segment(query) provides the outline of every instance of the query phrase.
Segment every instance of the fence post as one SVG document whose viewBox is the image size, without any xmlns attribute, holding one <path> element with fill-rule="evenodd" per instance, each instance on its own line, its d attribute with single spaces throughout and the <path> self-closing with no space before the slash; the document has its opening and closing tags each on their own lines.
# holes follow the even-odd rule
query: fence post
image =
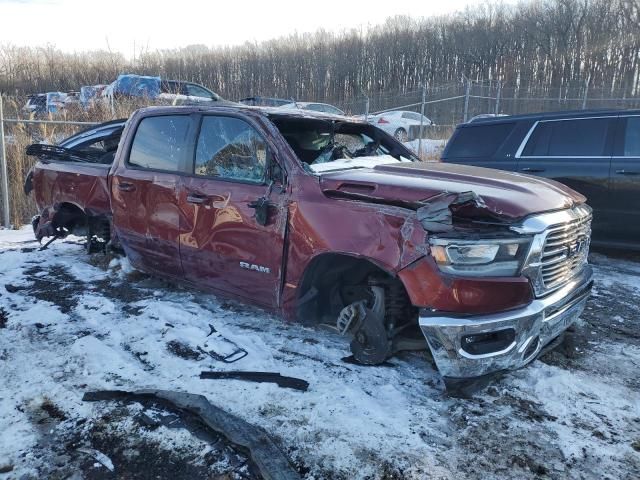
<svg viewBox="0 0 640 480">
<path fill-rule="evenodd" d="M 425 113 L 426 91 L 426 87 L 423 83 L 422 88 L 421 113 L 420 126 L 419 130 L 418 153 L 418 157 L 422 160 L 421 154 L 422 156 L 422 141 L 423 137 L 424 117 Z"/>
<path fill-rule="evenodd" d="M 588 96 L 588 92 L 590 80 L 590 75 L 585 82 L 585 89 L 583 97 L 582 108 L 583 110 L 586 109 L 587 100 Z"/>
<path fill-rule="evenodd" d="M 495 109 L 495 115 L 499 115 L 499 110 L 501 98 L 502 86 L 502 81 L 498 80 Z"/>
<path fill-rule="evenodd" d="M 3 224 L 6 228 L 10 228 L 9 193 L 8 173 L 6 151 L 5 145 L 4 128 L 3 95 L 0 91 L 0 175 L 2 178 L 2 182 L 0 189 L 2 194 Z"/>
<path fill-rule="evenodd" d="M 366 123 L 368 120 L 370 104 L 369 102 L 369 98 L 367 95 L 365 98 L 365 113 L 364 115 Z"/>
<path fill-rule="evenodd" d="M 464 79 L 466 83 L 465 93 L 464 108 L 463 119 L 463 123 L 466 123 L 468 118 L 468 111 L 470 92 L 470 88 L 471 84 L 469 79 L 465 76 L 463 76 Z"/>
</svg>

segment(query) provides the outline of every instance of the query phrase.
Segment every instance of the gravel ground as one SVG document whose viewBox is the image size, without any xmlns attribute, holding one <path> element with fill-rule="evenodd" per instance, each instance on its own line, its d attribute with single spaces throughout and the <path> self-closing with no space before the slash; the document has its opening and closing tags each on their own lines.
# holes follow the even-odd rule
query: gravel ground
<svg viewBox="0 0 640 480">
<path fill-rule="evenodd" d="M 125 260 L 86 256 L 78 238 L 55 243 L 42 253 L 28 231 L 0 231 L 0 473 L 0 480 L 48 478 L 260 478 L 247 453 L 182 414 L 164 406 L 81 401 L 86 390 L 159 388 L 206 395 L 210 402 L 268 431 L 304 479 L 585 478 L 640 479 L 640 264 L 635 256 L 616 256 L 609 252 L 591 254 L 596 274 L 596 287 L 581 320 L 561 346 L 522 370 L 504 375 L 470 400 L 448 397 L 427 353 L 401 354 L 379 368 L 347 364 L 348 342 L 331 332 L 287 323 L 264 312 L 206 294 L 181 288 L 133 271 Z M 200 380 L 202 370 L 263 370 L 305 379 L 311 384 L 307 392 L 233 380 Z M 215 358 L 244 351 L 248 354 L 233 364 L 224 364 Z"/>
</svg>

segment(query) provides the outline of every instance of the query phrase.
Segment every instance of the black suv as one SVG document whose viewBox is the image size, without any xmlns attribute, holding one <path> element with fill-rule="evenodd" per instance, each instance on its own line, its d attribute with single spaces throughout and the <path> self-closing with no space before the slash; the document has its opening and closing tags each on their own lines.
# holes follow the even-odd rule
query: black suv
<svg viewBox="0 0 640 480">
<path fill-rule="evenodd" d="M 593 211 L 593 244 L 640 248 L 640 110 L 604 110 L 588 111 L 582 110 L 578 112 L 558 112 L 489 118 L 458 125 L 441 156 L 443 162 L 473 165 L 532 174 L 553 179 L 567 185 L 586 196 Z"/>
</svg>

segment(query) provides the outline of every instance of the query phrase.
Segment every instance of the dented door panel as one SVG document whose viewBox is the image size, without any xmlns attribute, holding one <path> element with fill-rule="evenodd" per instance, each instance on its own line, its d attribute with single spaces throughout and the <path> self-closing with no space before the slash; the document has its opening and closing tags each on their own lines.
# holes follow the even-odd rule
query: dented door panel
<svg viewBox="0 0 640 480">
<path fill-rule="evenodd" d="M 248 204 L 267 194 L 267 186 L 225 181 L 208 178 L 184 177 L 184 183 L 179 196 L 180 214 L 180 253 L 186 279 L 200 286 L 230 293 L 261 305 L 272 307 L 278 304 L 286 219 L 285 195 L 273 192 L 270 199 L 277 205 L 270 209 L 267 224 L 263 226 L 256 223 L 255 212 Z"/>
</svg>

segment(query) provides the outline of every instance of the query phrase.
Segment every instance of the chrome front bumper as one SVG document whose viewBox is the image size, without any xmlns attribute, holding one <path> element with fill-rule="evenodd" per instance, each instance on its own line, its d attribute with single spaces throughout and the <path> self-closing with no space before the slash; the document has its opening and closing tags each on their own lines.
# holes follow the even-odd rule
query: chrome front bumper
<svg viewBox="0 0 640 480">
<path fill-rule="evenodd" d="M 420 312 L 419 322 L 422 332 L 426 338 L 438 369 L 446 380 L 470 379 L 501 371 L 520 368 L 536 358 L 540 351 L 578 319 L 584 308 L 592 287 L 592 268 L 586 264 L 583 271 L 566 285 L 543 298 L 534 299 L 527 307 L 498 314 L 466 316 L 446 316 L 426 310 Z M 463 348 L 463 341 L 468 342 L 470 338 L 484 338 L 483 334 L 495 334 L 500 332 L 509 344 L 500 345 L 498 349 L 479 354 L 469 353 L 470 347 Z"/>
</svg>

